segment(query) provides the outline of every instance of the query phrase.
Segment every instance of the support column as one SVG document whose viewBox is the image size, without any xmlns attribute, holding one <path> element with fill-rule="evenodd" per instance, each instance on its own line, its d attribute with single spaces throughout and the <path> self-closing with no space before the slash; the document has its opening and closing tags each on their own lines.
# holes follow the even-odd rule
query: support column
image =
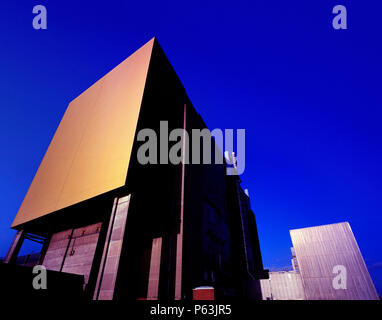
<svg viewBox="0 0 382 320">
<path fill-rule="evenodd" d="M 93 300 L 112 300 L 113 298 L 119 264 L 121 252 L 125 231 L 128 211 L 130 200 L 130 195 L 119 198 L 115 198 L 109 224 L 99 271 L 96 284 Z"/>
<path fill-rule="evenodd" d="M 19 230 L 15 236 L 10 248 L 4 260 L 2 261 L 5 263 L 11 263 L 15 262 L 19 252 L 24 240 L 25 234 L 24 230 Z"/>
<path fill-rule="evenodd" d="M 184 131 L 182 149 L 182 163 L 181 184 L 180 215 L 179 230 L 177 236 L 176 260 L 175 281 L 175 300 L 182 300 L 182 271 L 183 249 L 183 226 L 184 204 L 184 186 L 185 168 L 186 138 L 185 136 L 186 132 L 186 104 L 184 104 L 184 114 L 183 129 Z"/>
<path fill-rule="evenodd" d="M 148 283 L 147 300 L 158 300 L 159 280 L 161 260 L 162 240 L 161 236 L 158 238 L 154 238 L 152 243 L 152 247 L 150 264 L 149 279 Z"/>
</svg>

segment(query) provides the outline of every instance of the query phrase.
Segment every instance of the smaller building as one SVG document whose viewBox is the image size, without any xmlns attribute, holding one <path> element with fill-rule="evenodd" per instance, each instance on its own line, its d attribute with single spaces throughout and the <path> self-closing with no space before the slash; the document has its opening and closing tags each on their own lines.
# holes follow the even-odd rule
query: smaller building
<svg viewBox="0 0 382 320">
<path fill-rule="evenodd" d="M 273 272 L 269 272 L 269 279 L 264 279 L 260 280 L 261 287 L 263 300 L 304 300 L 305 296 L 300 273 L 295 271 L 275 271 Z"/>
<path fill-rule="evenodd" d="M 268 280 L 260 280 L 263 300 L 378 300 L 379 298 L 349 223 L 341 223 L 291 230 L 290 233 L 293 245 L 291 249 L 293 271 L 270 272 Z"/>
<path fill-rule="evenodd" d="M 378 300 L 379 298 L 349 223 L 344 222 L 332 224 L 306 228 L 291 230 L 290 233 L 298 266 L 301 276 L 305 294 L 307 300 Z"/>
</svg>

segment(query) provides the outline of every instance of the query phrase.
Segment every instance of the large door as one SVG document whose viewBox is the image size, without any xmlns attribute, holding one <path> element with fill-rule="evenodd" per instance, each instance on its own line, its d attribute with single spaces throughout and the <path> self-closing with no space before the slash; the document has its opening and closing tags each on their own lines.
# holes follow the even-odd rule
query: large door
<svg viewBox="0 0 382 320">
<path fill-rule="evenodd" d="M 66 230 L 55 234 L 52 236 L 44 259 L 43 265 L 49 270 L 59 271 L 76 274 L 84 275 L 85 283 L 87 283 L 91 269 L 97 244 L 101 227 L 101 223 L 95 224 L 79 228 Z"/>
</svg>

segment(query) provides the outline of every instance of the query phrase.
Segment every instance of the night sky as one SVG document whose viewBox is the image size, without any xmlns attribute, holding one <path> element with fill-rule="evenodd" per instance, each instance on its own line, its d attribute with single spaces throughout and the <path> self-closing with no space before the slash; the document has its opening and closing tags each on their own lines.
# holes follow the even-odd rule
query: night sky
<svg viewBox="0 0 382 320">
<path fill-rule="evenodd" d="M 350 223 L 378 291 L 382 295 L 382 251 L 380 247 L 382 219 L 382 177 L 381 86 L 382 64 L 381 24 L 382 4 L 377 1 L 314 0 L 268 1 L 113 1 L 14 1 L 6 0 L 1 3 L 0 36 L 0 89 L 1 105 L 0 142 L 2 153 L 0 160 L 0 193 L 2 208 L 0 218 L 0 257 L 5 255 L 15 232 L 9 228 L 69 102 L 153 37 L 157 38 L 184 85 L 191 100 L 210 128 L 246 129 L 246 168 L 242 178 L 244 187 L 249 189 L 252 204 L 257 220 L 264 265 L 272 270 L 290 267 L 290 229 L 347 221 Z M 48 12 L 48 30 L 35 30 L 32 26 L 32 7 L 39 4 L 45 5 Z M 345 5 L 348 12 L 348 30 L 334 30 L 332 26 L 332 8 L 339 4 Z"/>
</svg>

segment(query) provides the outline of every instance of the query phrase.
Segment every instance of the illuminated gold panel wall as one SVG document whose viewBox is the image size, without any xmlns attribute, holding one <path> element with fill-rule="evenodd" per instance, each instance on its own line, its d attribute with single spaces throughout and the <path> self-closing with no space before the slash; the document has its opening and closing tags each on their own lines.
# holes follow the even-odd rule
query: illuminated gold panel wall
<svg viewBox="0 0 382 320">
<path fill-rule="evenodd" d="M 120 187 L 125 184 L 144 88 L 154 41 L 153 39 L 146 44 L 70 103 L 63 117 L 11 227 L 16 227 L 21 224 L 58 210 Z"/>
</svg>

